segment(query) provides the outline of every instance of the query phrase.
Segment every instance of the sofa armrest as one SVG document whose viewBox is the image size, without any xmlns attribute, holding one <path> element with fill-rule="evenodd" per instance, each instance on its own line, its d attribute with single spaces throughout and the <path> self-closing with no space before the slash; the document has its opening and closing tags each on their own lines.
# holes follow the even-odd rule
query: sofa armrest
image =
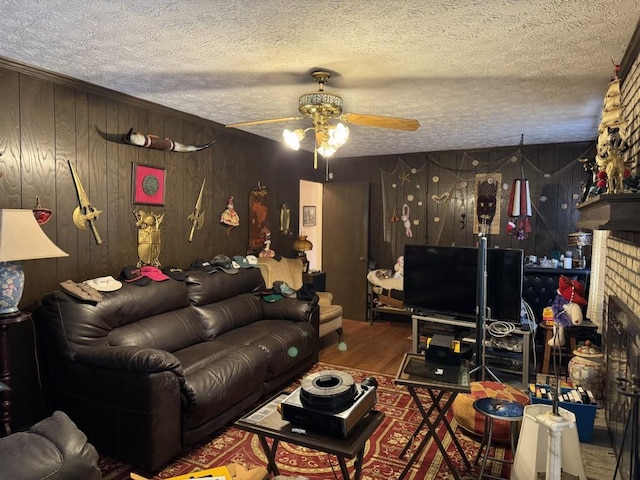
<svg viewBox="0 0 640 480">
<path fill-rule="evenodd" d="M 87 366 L 134 373 L 156 373 L 164 371 L 170 371 L 176 374 L 182 385 L 184 378 L 184 372 L 180 362 L 172 353 L 156 349 L 131 346 L 110 346 L 106 347 L 93 347 L 80 349 L 76 356 L 76 361 Z"/>
<path fill-rule="evenodd" d="M 273 319 L 280 319 L 294 321 L 309 321 L 310 315 L 314 307 L 313 302 L 307 302 L 300 300 L 285 297 L 274 303 L 262 302 L 263 306 L 263 314 L 264 318 Z"/>
</svg>

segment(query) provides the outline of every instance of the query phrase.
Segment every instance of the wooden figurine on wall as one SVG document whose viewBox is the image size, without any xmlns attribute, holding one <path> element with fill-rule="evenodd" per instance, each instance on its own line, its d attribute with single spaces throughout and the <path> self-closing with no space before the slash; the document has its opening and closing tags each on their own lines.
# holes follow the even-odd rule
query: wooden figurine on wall
<svg viewBox="0 0 640 480">
<path fill-rule="evenodd" d="M 215 140 L 203 145 L 185 145 L 167 138 L 161 138 L 155 135 L 138 133 L 133 131 L 132 127 L 124 137 L 124 141 L 129 144 L 142 147 L 160 150 L 180 152 L 192 152 L 206 149 L 212 145 L 215 141 Z"/>
<path fill-rule="evenodd" d="M 161 237 L 160 226 L 163 220 L 164 214 L 159 215 L 151 212 L 146 212 L 142 210 L 132 211 L 136 219 L 135 225 L 138 229 L 138 252 L 139 260 L 136 266 L 151 265 L 157 267 L 161 265 L 159 260 L 161 241 Z"/>
</svg>

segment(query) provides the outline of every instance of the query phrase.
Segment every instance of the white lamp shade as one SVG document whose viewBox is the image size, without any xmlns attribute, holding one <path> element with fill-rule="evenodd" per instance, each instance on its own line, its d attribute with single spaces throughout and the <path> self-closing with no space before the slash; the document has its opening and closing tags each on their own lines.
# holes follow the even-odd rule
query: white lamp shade
<svg viewBox="0 0 640 480">
<path fill-rule="evenodd" d="M 59 248 L 50 240 L 36 220 L 31 209 L 0 209 L 0 262 L 50 258 L 68 256 L 68 254 Z"/>
</svg>

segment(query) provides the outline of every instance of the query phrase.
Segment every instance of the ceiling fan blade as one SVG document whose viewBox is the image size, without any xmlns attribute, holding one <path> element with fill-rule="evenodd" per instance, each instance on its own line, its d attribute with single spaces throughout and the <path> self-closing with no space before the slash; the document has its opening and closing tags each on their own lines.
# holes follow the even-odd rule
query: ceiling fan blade
<svg viewBox="0 0 640 480">
<path fill-rule="evenodd" d="M 296 120 L 301 120 L 306 117 L 284 117 L 282 118 L 270 119 L 254 121 L 245 122 L 230 124 L 226 125 L 226 127 L 230 127 L 234 128 L 246 126 L 265 124 L 275 123 Z"/>
<path fill-rule="evenodd" d="M 348 123 L 359 125 L 386 128 L 409 131 L 414 131 L 418 129 L 420 125 L 418 120 L 393 117 L 389 117 L 372 115 L 348 113 L 340 115 L 340 119 Z"/>
</svg>

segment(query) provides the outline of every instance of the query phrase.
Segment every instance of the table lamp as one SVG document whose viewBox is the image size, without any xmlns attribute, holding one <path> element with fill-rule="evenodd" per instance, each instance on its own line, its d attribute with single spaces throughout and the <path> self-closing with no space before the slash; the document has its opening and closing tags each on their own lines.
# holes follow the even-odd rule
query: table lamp
<svg viewBox="0 0 640 480">
<path fill-rule="evenodd" d="M 586 264 L 582 266 L 583 251 L 583 247 L 591 246 L 593 236 L 591 232 L 577 231 L 579 232 L 570 233 L 568 236 L 568 245 L 571 247 L 577 247 L 578 255 L 578 265 L 582 267 L 582 268 L 586 268 Z"/>
<path fill-rule="evenodd" d="M 68 254 L 56 246 L 48 237 L 37 222 L 33 211 L 29 209 L 0 209 L 0 286 L 0 315 L 8 315 L 18 312 L 18 306 L 24 290 L 24 274 L 21 261 L 26 260 L 50 258 L 68 256 Z"/>
<path fill-rule="evenodd" d="M 306 252 L 312 250 L 313 244 L 308 240 L 306 235 L 299 235 L 293 242 L 293 247 L 298 253 L 298 257 L 302 260 L 303 264 L 303 271 L 307 272 L 309 263 L 306 256 Z"/>
</svg>

